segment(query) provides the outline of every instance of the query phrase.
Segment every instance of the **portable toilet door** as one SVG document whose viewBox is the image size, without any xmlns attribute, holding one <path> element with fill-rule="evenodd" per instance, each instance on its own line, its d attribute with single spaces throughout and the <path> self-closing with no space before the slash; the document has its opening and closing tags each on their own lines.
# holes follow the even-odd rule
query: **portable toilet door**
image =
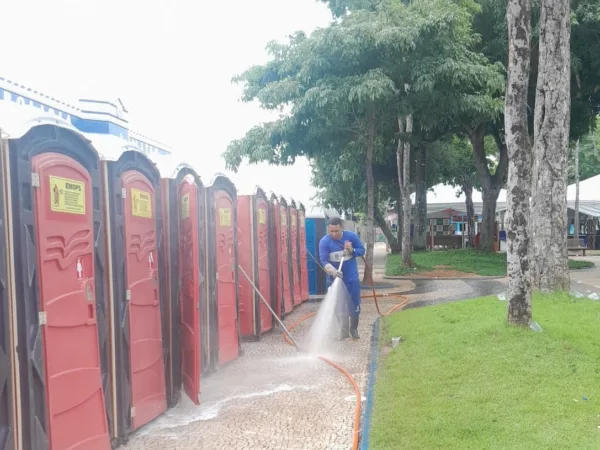
<svg viewBox="0 0 600 450">
<path fill-rule="evenodd" d="M 240 346 L 238 316 L 239 312 L 237 229 L 237 210 L 236 205 L 237 197 L 236 188 L 226 176 L 218 174 L 205 191 L 208 222 L 207 230 L 208 266 L 207 303 L 209 314 L 210 346 L 211 354 L 210 361 L 211 369 L 215 370 L 220 366 L 236 359 L 240 353 Z"/>
<path fill-rule="evenodd" d="M 290 260 L 292 282 L 292 286 L 294 305 L 299 305 L 302 301 L 302 297 L 300 277 L 299 264 L 298 233 L 298 217 L 296 204 L 294 200 L 291 200 L 289 210 L 290 234 L 289 232 Z"/>
<path fill-rule="evenodd" d="M 280 231 L 281 247 L 281 256 L 280 265 L 282 284 L 284 314 L 289 314 L 293 308 L 293 293 L 291 279 L 291 267 L 289 229 L 289 214 L 286 200 L 280 196 L 279 203 Z"/>
<path fill-rule="evenodd" d="M 306 250 L 308 255 L 307 262 L 307 271 L 308 279 L 309 295 L 318 295 L 317 280 L 317 275 L 319 269 L 315 260 L 318 254 L 318 242 L 316 238 L 316 223 L 314 218 L 307 218 L 305 222 L 306 236 Z"/>
<path fill-rule="evenodd" d="M 113 404 L 116 425 L 113 429 L 113 437 L 118 441 L 124 440 L 133 431 L 162 414 L 167 407 L 164 356 L 168 351 L 163 335 L 164 322 L 162 321 L 165 297 L 164 243 L 162 239 L 162 222 L 159 171 L 153 163 L 135 147 L 127 146 L 116 161 L 103 161 L 104 188 L 107 200 L 105 223 L 110 224 L 109 230 L 110 244 L 108 248 L 110 256 L 109 275 L 111 285 L 112 343 L 114 350 L 112 382 L 116 400 Z"/>
<path fill-rule="evenodd" d="M 254 234 L 254 222 L 252 214 L 252 206 L 253 200 L 252 195 L 237 195 L 237 239 L 239 263 L 239 321 L 240 335 L 242 339 L 250 339 L 257 340 L 260 336 L 260 330 L 258 329 L 259 315 L 255 301 L 254 289 L 251 283 L 245 276 L 249 277 L 254 285 L 258 286 L 258 272 L 256 266 Z"/>
<path fill-rule="evenodd" d="M 241 195 L 237 197 L 238 225 L 238 252 L 240 272 L 245 271 L 239 274 L 239 307 L 240 333 L 242 338 L 258 340 L 261 334 L 272 328 L 272 320 L 271 313 L 261 298 L 261 295 L 267 303 L 271 305 L 271 283 L 269 265 L 269 247 L 268 204 L 266 196 L 261 188 L 257 188 L 253 195 Z M 251 283 L 246 277 L 250 277 Z"/>
<path fill-rule="evenodd" d="M 7 214 L 5 210 L 5 194 L 9 187 L 4 185 L 8 178 L 5 174 L 9 165 L 7 160 L 8 155 L 4 150 L 5 142 L 0 135 L 0 449 L 15 449 L 17 438 L 14 416 L 15 402 L 13 383 L 13 370 L 15 363 L 13 328 L 14 317 L 11 313 L 11 304 L 10 287 L 13 283 L 10 282 L 9 277 L 12 270 L 9 254 L 13 249 L 13 245 L 9 238 L 7 223 Z"/>
<path fill-rule="evenodd" d="M 301 293 L 301 298 L 303 302 L 309 300 L 308 277 L 307 243 L 306 238 L 306 230 L 305 209 L 301 202 L 298 209 L 298 244 L 300 281 Z"/>
<path fill-rule="evenodd" d="M 281 319 L 284 313 L 283 308 L 283 294 L 281 274 L 281 229 L 279 205 L 278 197 L 274 194 L 271 194 L 269 204 L 269 225 L 271 240 L 274 249 L 270 254 L 270 268 L 272 308 Z"/>
<path fill-rule="evenodd" d="M 320 257 L 318 249 L 321 238 L 327 234 L 326 216 L 321 213 L 311 213 L 305 218 L 306 226 L 306 245 L 308 256 L 307 262 L 309 282 L 309 295 L 323 295 L 327 292 L 326 275 L 320 265 L 319 259 Z"/>
<path fill-rule="evenodd" d="M 9 141 L 10 177 L 10 238 L 14 246 L 15 295 L 17 300 L 18 348 L 20 380 L 19 396 L 22 421 L 21 446 L 26 449 L 65 449 L 70 448 L 111 449 L 106 403 L 112 400 L 107 388 L 108 374 L 107 322 L 106 318 L 104 230 L 98 152 L 69 124 L 56 120 L 53 125 L 39 125 L 30 129 L 23 136 Z"/>
<path fill-rule="evenodd" d="M 272 304 L 270 285 L 270 253 L 274 251 L 269 231 L 270 229 L 269 203 L 266 194 L 261 188 L 257 187 L 253 197 L 253 208 L 252 215 L 254 219 L 254 223 L 255 237 L 254 235 L 256 265 L 258 273 L 258 282 L 257 286 L 262 296 L 268 304 Z M 273 328 L 273 318 L 271 312 L 261 299 L 258 293 L 254 292 L 259 313 L 259 325 L 260 333 L 265 333 Z"/>
<path fill-rule="evenodd" d="M 179 260 L 181 328 L 181 349 L 182 363 L 181 368 L 184 390 L 193 403 L 200 404 L 200 381 L 203 363 L 208 357 L 208 348 L 203 344 L 209 341 L 202 336 L 203 328 L 200 324 L 207 320 L 205 274 L 206 257 L 205 252 L 205 196 L 204 187 L 198 175 L 190 170 L 182 170 L 177 178 L 178 188 L 177 215 L 179 224 Z"/>
<path fill-rule="evenodd" d="M 165 336 L 168 348 L 166 378 L 168 406 L 172 407 L 180 400 L 181 387 L 195 404 L 199 404 L 200 382 L 202 363 L 208 356 L 202 352 L 206 344 L 200 325 L 205 309 L 204 300 L 206 295 L 205 280 L 205 225 L 204 188 L 200 178 L 190 165 L 162 156 L 155 159 L 162 176 L 161 185 L 165 250 L 165 258 L 167 295 L 165 305 L 167 327 Z"/>
</svg>

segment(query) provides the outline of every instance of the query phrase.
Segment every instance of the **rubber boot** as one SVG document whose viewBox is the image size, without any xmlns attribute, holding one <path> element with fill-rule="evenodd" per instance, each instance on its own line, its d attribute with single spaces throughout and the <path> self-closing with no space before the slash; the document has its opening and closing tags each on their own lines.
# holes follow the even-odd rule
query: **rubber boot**
<svg viewBox="0 0 600 450">
<path fill-rule="evenodd" d="M 350 338 L 349 327 L 348 316 L 337 316 L 338 322 L 340 326 L 340 333 L 338 337 L 338 340 L 343 340 L 348 339 Z"/>
<path fill-rule="evenodd" d="M 358 340 L 356 339 L 360 339 L 357 328 L 358 328 L 359 320 L 359 316 L 351 316 L 350 321 L 350 334 L 352 338 L 353 339 Z"/>
</svg>

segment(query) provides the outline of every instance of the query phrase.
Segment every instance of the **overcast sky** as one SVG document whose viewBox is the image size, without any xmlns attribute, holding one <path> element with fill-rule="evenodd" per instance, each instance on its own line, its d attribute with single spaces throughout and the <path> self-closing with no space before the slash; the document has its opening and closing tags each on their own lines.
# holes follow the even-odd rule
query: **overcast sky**
<svg viewBox="0 0 600 450">
<path fill-rule="evenodd" d="M 232 76 L 267 60 L 265 46 L 271 39 L 281 40 L 297 30 L 311 31 L 318 26 L 326 26 L 332 18 L 326 7 L 315 0 L 94 0 L 0 0 L 1 27 L 0 75 L 72 103 L 79 98 L 114 99 L 121 98 L 128 110 L 131 129 L 172 146 L 177 154 L 194 166 L 207 184 L 214 173 L 225 171 L 221 154 L 231 140 L 242 137 L 250 127 L 274 117 L 256 106 L 239 102 L 240 88 L 230 82 Z M 246 166 L 232 177 L 241 193 L 247 193 L 257 184 L 269 191 L 307 203 L 315 191 L 310 185 L 310 169 L 303 159 L 292 167 Z"/>
</svg>

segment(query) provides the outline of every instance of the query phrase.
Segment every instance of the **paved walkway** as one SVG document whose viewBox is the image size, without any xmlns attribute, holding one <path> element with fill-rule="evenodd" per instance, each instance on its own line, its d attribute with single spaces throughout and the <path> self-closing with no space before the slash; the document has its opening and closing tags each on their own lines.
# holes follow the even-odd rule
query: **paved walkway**
<svg viewBox="0 0 600 450">
<path fill-rule="evenodd" d="M 346 450 L 351 447 L 355 400 L 353 388 L 339 372 L 312 356 L 297 352 L 283 341 L 281 330 L 265 334 L 260 342 L 243 343 L 243 356 L 202 381 L 201 406 L 194 406 L 183 393 L 181 403 L 133 435 L 123 450 L 135 450 L 264 449 L 291 449 Z M 372 300 L 365 300 L 359 325 L 360 341 L 329 342 L 324 354 L 347 369 L 357 382 L 363 394 L 367 380 L 371 332 L 377 313 Z M 412 291 L 410 302 L 435 302 L 475 296 L 481 294 L 471 284 L 462 281 L 424 282 L 417 286 L 412 281 L 404 281 L 397 289 Z M 298 307 L 284 322 L 291 324 L 308 313 L 317 310 L 320 304 L 306 303 Z M 311 318 L 291 332 L 300 345 L 310 326 Z M 382 311 L 386 311 L 399 300 L 382 297 L 379 303 Z M 385 246 L 382 259 L 378 250 L 375 266 L 382 269 L 385 259 Z"/>
</svg>

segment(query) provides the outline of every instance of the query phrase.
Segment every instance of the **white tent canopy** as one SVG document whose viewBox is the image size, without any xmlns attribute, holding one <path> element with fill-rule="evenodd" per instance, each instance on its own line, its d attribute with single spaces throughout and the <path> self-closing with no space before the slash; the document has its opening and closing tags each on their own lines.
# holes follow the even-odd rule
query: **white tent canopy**
<svg viewBox="0 0 600 450">
<path fill-rule="evenodd" d="M 582 201 L 595 200 L 600 201 L 600 174 L 595 176 L 584 180 L 579 183 L 580 187 L 579 200 Z M 576 184 L 568 185 L 567 194 L 567 200 L 571 201 L 575 201 L 576 193 Z"/>
<path fill-rule="evenodd" d="M 456 193 L 459 189 L 448 185 L 438 184 L 427 192 L 427 204 L 434 204 L 458 203 L 466 201 L 465 195 L 461 193 L 457 198 Z M 600 201 L 600 175 L 597 175 L 580 182 L 580 192 L 579 199 L 582 201 Z M 575 201 L 575 194 L 576 188 L 574 184 L 568 186 L 567 193 L 567 201 Z M 482 195 L 480 191 L 473 189 L 473 202 L 478 203 L 483 202 Z M 500 204 L 507 201 L 507 194 L 506 190 L 502 189 L 497 200 Z M 411 201 L 415 201 L 414 194 Z"/>
<path fill-rule="evenodd" d="M 427 204 L 437 204 L 458 203 L 465 202 L 466 198 L 463 192 L 457 197 L 456 193 L 460 189 L 444 184 L 438 184 L 427 192 Z M 483 202 L 482 195 L 480 191 L 473 189 L 473 202 L 478 203 Z M 499 194 L 497 202 L 506 202 L 506 190 L 502 189 Z M 413 204 L 415 201 L 415 196 L 414 193 L 411 197 Z"/>
</svg>

